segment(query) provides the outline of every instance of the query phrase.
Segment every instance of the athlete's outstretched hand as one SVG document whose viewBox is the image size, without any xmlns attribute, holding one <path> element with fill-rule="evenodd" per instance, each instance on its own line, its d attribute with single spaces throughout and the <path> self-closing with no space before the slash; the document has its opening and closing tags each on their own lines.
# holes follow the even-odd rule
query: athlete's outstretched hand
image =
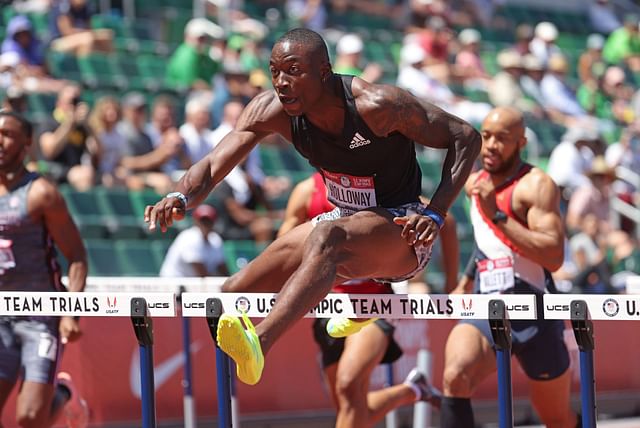
<svg viewBox="0 0 640 428">
<path fill-rule="evenodd" d="M 186 208 L 181 200 L 175 197 L 165 197 L 153 206 L 146 206 L 144 214 L 144 220 L 148 225 L 149 231 L 154 231 L 156 228 L 156 223 L 158 223 L 162 232 L 166 232 L 167 228 L 171 226 L 175 220 L 182 220 L 185 216 Z"/>
<path fill-rule="evenodd" d="M 432 218 L 418 214 L 412 214 L 408 216 L 398 217 L 394 217 L 394 223 L 403 226 L 401 234 L 401 237 L 405 239 L 409 245 L 420 246 L 429 246 L 433 244 L 439 232 L 439 227 L 435 221 Z"/>
</svg>

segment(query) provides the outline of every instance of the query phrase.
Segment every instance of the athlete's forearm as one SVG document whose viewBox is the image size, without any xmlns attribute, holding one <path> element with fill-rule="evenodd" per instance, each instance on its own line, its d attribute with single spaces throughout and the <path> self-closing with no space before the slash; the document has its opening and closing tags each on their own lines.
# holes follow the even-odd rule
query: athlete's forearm
<svg viewBox="0 0 640 428">
<path fill-rule="evenodd" d="M 82 292 L 85 287 L 87 275 L 87 264 L 86 259 L 79 259 L 70 263 L 68 267 L 68 284 L 67 288 L 69 292 Z"/>
<path fill-rule="evenodd" d="M 218 145 L 214 150 L 191 167 L 180 180 L 176 187 L 177 191 L 182 193 L 187 197 L 188 203 L 187 208 L 194 208 L 201 203 L 216 185 L 237 165 L 244 159 L 263 136 L 249 131 L 231 131 Z"/>
<path fill-rule="evenodd" d="M 562 265 L 564 257 L 563 241 L 562 238 L 552 233 L 547 233 L 528 229 L 510 216 L 507 221 L 497 224 L 498 228 L 503 231 L 506 236 L 519 250 L 522 255 L 547 269 L 552 272 L 557 270 Z"/>
<path fill-rule="evenodd" d="M 440 183 L 433 196 L 429 205 L 445 212 L 449 209 L 459 194 L 472 170 L 475 161 L 480 151 L 482 141 L 479 133 L 470 126 L 465 125 L 460 133 L 456 135 L 453 141 L 449 146 L 445 159 Z"/>
<path fill-rule="evenodd" d="M 188 203 L 186 208 L 195 208 L 205 199 L 217 183 L 213 179 L 211 172 L 211 165 L 210 156 L 207 156 L 190 167 L 177 184 L 176 190 L 184 194 L 187 198 Z"/>
</svg>

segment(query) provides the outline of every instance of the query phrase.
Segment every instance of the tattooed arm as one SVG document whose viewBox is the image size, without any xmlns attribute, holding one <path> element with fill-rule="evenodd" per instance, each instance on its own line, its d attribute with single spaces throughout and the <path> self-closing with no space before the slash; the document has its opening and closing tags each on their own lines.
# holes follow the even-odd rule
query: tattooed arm
<svg viewBox="0 0 640 428">
<path fill-rule="evenodd" d="M 430 206 L 442 213 L 446 213 L 463 187 L 470 173 L 481 148 L 481 136 L 471 125 L 458 118 L 429 103 L 420 101 L 404 90 L 388 85 L 371 85 L 359 79 L 354 79 L 353 89 L 358 110 L 374 133 L 379 136 L 386 136 L 396 131 L 423 146 L 447 150 L 440 183 L 431 199 Z"/>
</svg>

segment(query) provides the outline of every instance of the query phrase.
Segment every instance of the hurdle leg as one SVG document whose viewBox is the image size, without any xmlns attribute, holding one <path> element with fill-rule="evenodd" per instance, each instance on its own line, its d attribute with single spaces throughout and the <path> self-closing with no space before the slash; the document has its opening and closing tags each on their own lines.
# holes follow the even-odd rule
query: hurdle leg
<svg viewBox="0 0 640 428">
<path fill-rule="evenodd" d="M 152 319 L 148 316 L 146 299 L 142 298 L 131 298 L 131 318 L 135 334 L 139 344 L 140 358 L 141 387 L 142 407 L 142 428 L 156 428 L 156 422 L 155 395 L 153 365 L 153 330 Z"/>
<path fill-rule="evenodd" d="M 190 321 L 189 318 L 182 316 L 183 338 L 183 342 L 185 362 L 184 370 L 183 385 L 184 395 L 183 399 L 184 417 L 185 428 L 196 428 L 196 423 L 195 404 L 194 402 L 192 388 L 192 364 L 190 347 L 191 343 Z"/>
<path fill-rule="evenodd" d="M 385 428 L 397 428 L 398 424 L 397 417 L 397 411 L 394 409 L 387 413 L 385 417 Z M 385 387 L 390 387 L 394 385 L 394 378 L 393 365 L 389 363 L 384 366 L 386 378 Z"/>
<path fill-rule="evenodd" d="M 511 330 L 504 301 L 500 300 L 489 300 L 489 319 L 492 335 L 496 348 L 496 353 L 498 377 L 499 424 L 499 428 L 513 428 L 513 416 L 511 365 Z"/>
<path fill-rule="evenodd" d="M 593 352 L 595 348 L 593 333 L 593 324 L 589 317 L 586 301 L 582 300 L 575 300 L 570 303 L 571 311 L 571 323 L 579 350 L 580 357 L 581 401 L 582 423 L 582 428 L 596 428 L 596 423 L 595 378 L 594 375 L 594 365 Z"/>
<path fill-rule="evenodd" d="M 218 405 L 218 415 L 219 421 L 218 426 L 222 428 L 232 428 L 231 409 L 231 384 L 230 359 L 217 345 L 216 338 L 219 319 L 223 312 L 222 301 L 217 298 L 208 298 L 205 303 L 207 324 L 216 346 L 216 369 L 217 383 Z"/>
</svg>

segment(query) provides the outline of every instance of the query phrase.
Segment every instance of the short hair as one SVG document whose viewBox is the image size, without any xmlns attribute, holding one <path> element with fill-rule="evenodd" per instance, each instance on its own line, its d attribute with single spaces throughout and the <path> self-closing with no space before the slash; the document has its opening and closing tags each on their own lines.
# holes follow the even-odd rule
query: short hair
<svg viewBox="0 0 640 428">
<path fill-rule="evenodd" d="M 14 111 L 7 109 L 0 109 L 0 118 L 5 117 L 11 117 L 18 121 L 24 134 L 30 139 L 32 138 L 33 130 L 33 126 L 31 122 L 27 119 L 18 113 Z"/>
<path fill-rule="evenodd" d="M 295 28 L 288 31 L 275 41 L 275 45 L 287 42 L 295 43 L 303 45 L 313 57 L 329 62 L 329 56 L 327 46 L 321 35 L 312 30 L 304 28 Z"/>
</svg>

